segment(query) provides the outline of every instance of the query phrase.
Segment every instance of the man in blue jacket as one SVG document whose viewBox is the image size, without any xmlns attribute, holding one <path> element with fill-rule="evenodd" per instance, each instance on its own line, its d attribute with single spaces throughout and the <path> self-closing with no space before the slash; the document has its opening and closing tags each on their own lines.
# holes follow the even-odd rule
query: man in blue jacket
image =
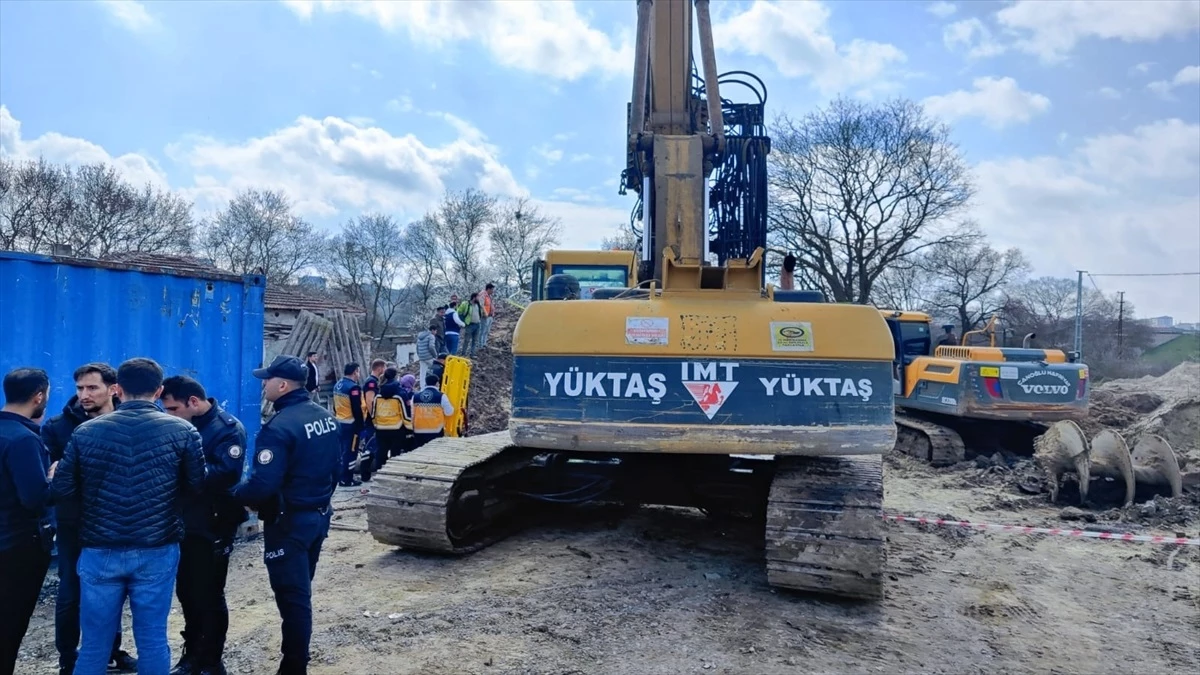
<svg viewBox="0 0 1200 675">
<path fill-rule="evenodd" d="M 264 380 L 264 396 L 274 404 L 275 415 L 265 423 L 256 438 L 253 458 L 248 460 L 241 480 L 232 493 L 240 502 L 256 510 L 263 525 L 264 561 L 282 621 L 282 660 L 278 673 L 285 675 L 306 674 L 312 629 L 311 585 L 323 542 L 328 534 L 332 512 L 331 501 L 341 469 L 339 458 L 339 424 L 324 408 L 312 402 L 304 389 L 305 369 L 297 357 L 279 356 L 267 367 L 253 370 L 254 377 Z"/>
<path fill-rule="evenodd" d="M 54 472 L 33 420 L 44 416 L 49 392 L 49 379 L 44 370 L 23 368 L 8 373 L 3 380 L 5 404 L 0 413 L 0 571 L 0 654 L 0 673 L 12 673 L 22 641 L 49 566 L 52 531 L 43 531 L 42 525 L 47 519 L 47 506 L 50 495 L 48 477 Z"/>
<path fill-rule="evenodd" d="M 201 434 L 207 471 L 204 493 L 185 502 L 184 513 L 185 536 L 180 549 L 180 560 L 176 580 L 176 593 L 184 615 L 183 650 L 179 661 L 169 675 L 224 675 L 226 671 L 222 659 L 229 618 L 225 592 L 230 555 L 238 526 L 248 518 L 245 509 L 231 498 L 230 490 L 240 479 L 247 439 L 243 425 L 208 395 L 201 383 L 187 376 L 173 376 L 164 380 L 161 398 L 163 409 L 170 415 L 189 421 Z"/>
<path fill-rule="evenodd" d="M 121 364 L 117 372 L 118 397 L 123 401 L 114 412 L 83 423 L 73 432 L 51 486 L 55 500 L 78 499 L 81 505 L 79 574 L 81 586 L 82 643 L 75 672 L 88 674 L 105 672 L 125 599 L 130 601 L 139 672 L 166 673 L 171 668 L 167 629 L 181 542 L 184 536 L 182 505 L 187 498 L 201 492 L 206 475 L 201 435 L 191 424 L 161 412 L 155 404 L 162 390 L 163 371 L 153 359 L 133 358 Z"/>
</svg>

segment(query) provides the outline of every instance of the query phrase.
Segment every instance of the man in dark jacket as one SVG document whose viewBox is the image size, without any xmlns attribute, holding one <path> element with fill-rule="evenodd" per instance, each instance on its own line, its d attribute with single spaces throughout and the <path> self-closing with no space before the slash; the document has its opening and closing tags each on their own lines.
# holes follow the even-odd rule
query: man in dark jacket
<svg viewBox="0 0 1200 675">
<path fill-rule="evenodd" d="M 44 370 L 21 367 L 9 373 L 3 379 L 5 404 L 0 413 L 0 571 L 0 673 L 13 673 L 19 650 L 49 566 L 52 532 L 43 530 L 42 526 L 48 519 L 49 484 L 48 473 L 52 478 L 55 466 L 49 464 L 34 420 L 44 415 L 49 393 L 49 379 Z"/>
<path fill-rule="evenodd" d="M 332 512 L 331 499 L 342 468 L 339 459 L 339 425 L 325 409 L 309 401 L 303 387 L 305 370 L 297 357 L 279 356 L 267 367 L 252 371 L 255 377 L 264 380 L 264 395 L 274 406 L 276 413 L 262 428 L 256 439 L 254 455 L 233 493 L 239 502 L 256 509 L 263 526 L 264 561 L 282 621 L 282 662 L 277 672 L 283 675 L 307 673 L 312 626 L 311 584 L 323 542 L 328 534 Z"/>
<path fill-rule="evenodd" d="M 229 558 L 238 526 L 248 518 L 245 509 L 233 500 L 228 491 L 240 480 L 247 438 L 243 425 L 208 396 L 201 383 L 187 376 L 173 376 L 164 380 L 161 398 L 163 409 L 170 415 L 189 421 L 201 434 L 207 471 L 204 493 L 185 502 L 184 516 L 185 536 L 180 548 L 180 560 L 176 580 L 176 591 L 184 616 L 182 656 L 170 675 L 222 675 L 226 672 L 222 659 L 229 618 L 225 595 Z"/>
<path fill-rule="evenodd" d="M 118 367 L 117 396 L 123 401 L 113 413 L 85 422 L 74 431 L 52 484 L 55 500 L 79 499 L 82 510 L 80 522 L 80 559 L 82 643 L 75 672 L 91 674 L 105 672 L 123 604 L 128 597 L 134 614 L 133 630 L 139 656 L 139 672 L 166 673 L 170 668 L 170 649 L 167 640 L 167 625 L 179 556 L 179 544 L 183 537 L 182 504 L 186 496 L 200 493 L 206 476 L 201 434 L 191 425 L 160 411 L 154 403 L 162 391 L 163 369 L 151 359 L 133 358 Z"/>
<path fill-rule="evenodd" d="M 55 613 L 55 642 L 59 657 L 60 675 L 70 675 L 74 669 L 80 637 L 80 620 L 79 616 L 80 588 L 77 566 L 80 552 L 79 535 L 80 508 L 76 500 L 55 504 L 59 583 L 57 589 Z M 60 461 L 73 431 L 83 422 L 112 412 L 120 402 L 115 395 L 117 380 L 116 370 L 106 363 L 94 362 L 79 367 L 73 374 L 76 394 L 68 401 L 61 414 L 52 417 L 42 426 L 41 435 L 53 462 Z M 109 668 L 118 672 L 136 672 L 138 662 L 125 651 L 120 649 L 122 631 L 118 630 L 114 639 Z"/>
</svg>

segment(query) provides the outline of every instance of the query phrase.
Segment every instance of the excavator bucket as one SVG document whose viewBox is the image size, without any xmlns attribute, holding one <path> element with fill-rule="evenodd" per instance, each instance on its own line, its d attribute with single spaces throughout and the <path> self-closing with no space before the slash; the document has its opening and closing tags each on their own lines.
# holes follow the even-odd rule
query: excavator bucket
<svg viewBox="0 0 1200 675">
<path fill-rule="evenodd" d="M 1057 501 L 1060 480 L 1062 475 L 1074 469 L 1078 477 L 1080 497 L 1081 502 L 1086 499 L 1090 477 L 1088 451 L 1088 442 L 1078 424 L 1070 420 L 1062 420 L 1055 423 L 1041 436 L 1034 440 L 1034 459 L 1047 475 L 1047 480 L 1052 502 Z"/>
<path fill-rule="evenodd" d="M 1134 470 L 1130 452 L 1124 439 L 1112 430 L 1104 430 L 1092 439 L 1088 455 L 1090 462 L 1090 476 L 1095 477 L 1112 478 L 1118 481 L 1123 493 L 1123 505 L 1127 506 L 1133 502 L 1135 494 L 1135 485 Z"/>
<path fill-rule="evenodd" d="M 1136 443 L 1132 452 L 1133 473 L 1138 486 L 1144 486 L 1150 490 L 1160 493 L 1163 488 L 1169 488 L 1171 497 L 1179 497 L 1182 493 L 1182 476 L 1178 461 L 1169 443 L 1159 435 L 1148 434 L 1141 437 Z"/>
</svg>

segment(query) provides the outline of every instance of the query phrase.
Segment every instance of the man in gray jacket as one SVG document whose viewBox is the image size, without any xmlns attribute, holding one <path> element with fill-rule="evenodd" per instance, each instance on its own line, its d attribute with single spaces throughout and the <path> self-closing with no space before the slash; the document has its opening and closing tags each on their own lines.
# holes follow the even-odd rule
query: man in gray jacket
<svg viewBox="0 0 1200 675">
<path fill-rule="evenodd" d="M 435 321 L 430 323 L 426 330 L 421 331 L 417 336 L 416 347 L 416 352 L 420 367 L 419 382 L 423 382 L 437 356 L 437 337 L 442 327 Z"/>
</svg>

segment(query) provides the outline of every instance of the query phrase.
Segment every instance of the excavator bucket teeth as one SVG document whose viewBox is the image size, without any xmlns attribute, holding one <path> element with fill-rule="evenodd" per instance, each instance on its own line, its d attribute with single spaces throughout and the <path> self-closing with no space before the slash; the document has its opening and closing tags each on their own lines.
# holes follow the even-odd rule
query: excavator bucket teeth
<svg viewBox="0 0 1200 675">
<path fill-rule="evenodd" d="M 1174 452 L 1169 443 L 1159 435 L 1147 434 L 1137 441 L 1132 452 L 1133 471 L 1137 486 L 1143 486 L 1152 491 L 1161 491 L 1164 487 L 1169 488 L 1172 498 L 1182 495 L 1182 479 L 1181 470 Z"/>
<path fill-rule="evenodd" d="M 1118 480 L 1123 496 L 1122 504 L 1127 506 L 1133 502 L 1135 491 L 1134 471 L 1130 452 L 1126 443 L 1120 435 L 1110 430 L 1104 430 L 1092 439 L 1088 455 L 1090 463 L 1089 471 L 1092 477 L 1106 477 Z M 1092 490 L 1094 499 L 1098 498 L 1097 490 Z"/>
<path fill-rule="evenodd" d="M 1086 499 L 1090 477 L 1087 440 L 1079 426 L 1071 420 L 1063 420 L 1055 423 L 1041 436 L 1034 441 L 1035 451 L 1034 456 L 1035 462 L 1046 472 L 1051 501 L 1057 501 L 1060 480 L 1062 475 L 1073 470 L 1077 474 L 1081 502 Z"/>
</svg>

